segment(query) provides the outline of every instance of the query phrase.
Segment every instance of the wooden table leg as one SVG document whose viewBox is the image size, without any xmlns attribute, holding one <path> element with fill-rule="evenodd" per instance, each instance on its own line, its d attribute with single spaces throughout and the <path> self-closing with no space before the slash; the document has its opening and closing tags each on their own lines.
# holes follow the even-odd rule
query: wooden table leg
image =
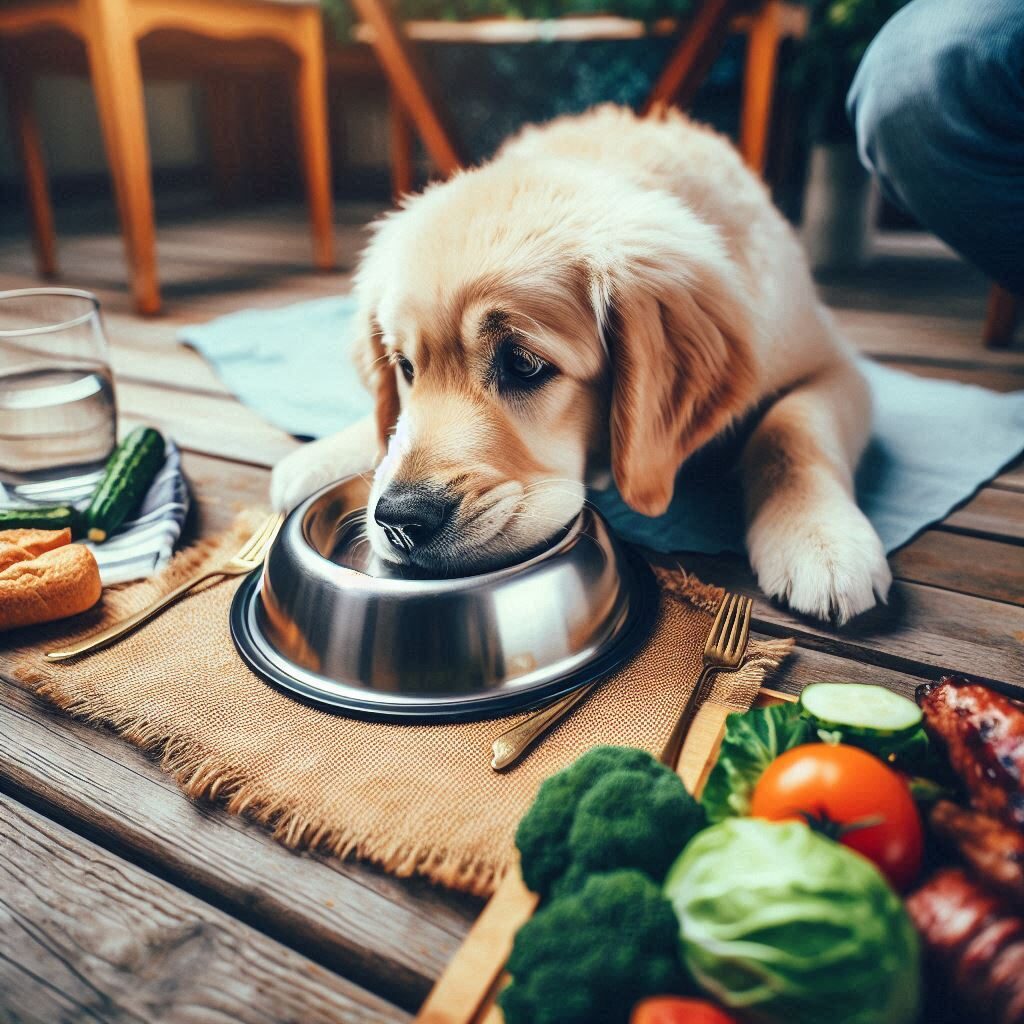
<svg viewBox="0 0 1024 1024">
<path fill-rule="evenodd" d="M 306 8 L 301 13 L 301 42 L 298 67 L 295 78 L 296 124 L 304 174 L 313 240 L 314 264 L 319 270 L 334 269 L 334 235 L 332 190 L 328 128 L 326 65 L 321 16 L 318 8 Z"/>
<path fill-rule="evenodd" d="M 1011 344 L 1019 313 L 1020 301 L 1018 297 L 998 284 L 994 284 L 990 290 L 983 337 L 986 345 L 991 348 L 1006 348 Z"/>
<path fill-rule="evenodd" d="M 13 69 L 4 74 L 3 80 L 7 98 L 12 135 L 21 157 L 38 274 L 43 277 L 52 277 L 57 273 L 56 240 L 53 212 L 40 136 L 32 105 L 31 77 Z"/>
<path fill-rule="evenodd" d="M 759 175 L 763 175 L 766 158 L 777 72 L 778 56 L 783 34 L 780 4 L 775 0 L 769 0 L 755 15 L 748 38 L 742 102 L 739 148 L 748 166 Z"/>
<path fill-rule="evenodd" d="M 136 40 L 131 30 L 129 14 L 124 0 L 88 0 L 85 21 L 88 31 L 87 44 L 92 82 L 115 191 L 136 307 L 140 314 L 156 314 L 161 306 L 156 255 L 154 213 L 150 158 L 147 137 L 142 77 Z"/>
<path fill-rule="evenodd" d="M 394 89 L 390 89 L 389 95 L 390 141 L 391 182 L 393 198 L 397 200 L 413 191 L 415 181 L 414 164 L 414 139 L 412 125 Z"/>
</svg>

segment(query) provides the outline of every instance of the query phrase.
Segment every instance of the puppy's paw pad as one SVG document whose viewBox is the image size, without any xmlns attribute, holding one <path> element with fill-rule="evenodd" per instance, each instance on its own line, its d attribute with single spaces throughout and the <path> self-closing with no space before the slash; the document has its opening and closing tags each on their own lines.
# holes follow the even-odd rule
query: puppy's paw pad
<svg viewBox="0 0 1024 1024">
<path fill-rule="evenodd" d="M 891 573 L 880 540 L 871 525 L 858 509 L 852 507 L 822 516 L 810 517 L 774 516 L 763 513 L 751 527 L 747 537 L 750 558 L 762 589 L 770 596 L 787 602 L 795 611 L 822 619 L 835 619 L 840 625 L 875 606 L 877 599 L 885 601 L 891 584 Z"/>
</svg>

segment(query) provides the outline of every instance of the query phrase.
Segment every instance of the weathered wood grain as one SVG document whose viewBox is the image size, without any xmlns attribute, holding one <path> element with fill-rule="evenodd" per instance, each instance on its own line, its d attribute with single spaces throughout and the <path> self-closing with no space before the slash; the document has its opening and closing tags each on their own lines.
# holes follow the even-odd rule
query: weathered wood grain
<svg viewBox="0 0 1024 1024">
<path fill-rule="evenodd" d="M 1012 685 L 1024 680 L 1024 607 L 902 581 L 893 583 L 888 606 L 878 606 L 840 629 L 794 614 L 763 597 L 750 571 L 739 559 L 687 554 L 680 559 L 683 565 L 705 580 L 751 596 L 754 600 L 754 620 L 756 627 L 771 635 L 796 637 L 800 645 L 929 679 L 942 672 L 964 672 Z"/>
<path fill-rule="evenodd" d="M 940 529 L 934 529 L 925 532 L 908 545 L 890 556 L 890 564 L 895 578 L 925 584 L 976 596 L 1024 605 L 1024 546 L 1006 543 Z"/>
<path fill-rule="evenodd" d="M 424 883 L 394 879 L 366 866 L 288 851 L 261 829 L 204 802 L 191 802 L 157 766 L 113 734 L 80 724 L 12 684 L 0 681 L 0 788 L 52 817 L 250 923 L 324 965 L 410 1009 L 415 1008 L 458 945 L 478 909 L 478 901 L 446 895 Z"/>
<path fill-rule="evenodd" d="M 943 521 L 942 529 L 956 531 L 978 536 L 989 537 L 1014 543 L 1024 543 L 1024 493 L 1006 489 L 986 487 L 967 503 L 956 510 Z"/>
<path fill-rule="evenodd" d="M 6 1021 L 35 1021 L 41 1024 L 81 1020 L 135 1024 L 216 1021 L 262 1024 L 272 1021 L 312 1024 L 381 1024 L 408 1019 L 406 1014 L 216 909 L 98 847 L 8 797 L 0 797 L 0 1017 Z"/>
</svg>

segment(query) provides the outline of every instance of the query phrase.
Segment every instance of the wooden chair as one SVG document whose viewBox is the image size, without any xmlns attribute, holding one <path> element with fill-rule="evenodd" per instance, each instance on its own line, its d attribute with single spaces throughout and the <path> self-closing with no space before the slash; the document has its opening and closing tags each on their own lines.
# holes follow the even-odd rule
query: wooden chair
<svg viewBox="0 0 1024 1024">
<path fill-rule="evenodd" d="M 993 284 L 990 291 L 983 338 L 986 345 L 991 348 L 1005 348 L 1010 346 L 1021 311 L 1019 297 L 997 284 Z"/>
<path fill-rule="evenodd" d="M 412 132 L 416 131 L 438 172 L 446 177 L 465 162 L 438 94 L 415 52 L 415 41 L 501 43 L 551 40 L 629 39 L 648 34 L 676 34 L 679 38 L 644 105 L 646 109 L 665 103 L 688 107 L 730 33 L 737 32 L 749 36 L 744 78 L 739 147 L 749 165 L 761 174 L 765 169 L 780 47 L 786 39 L 804 36 L 809 19 L 806 7 L 781 0 L 760 0 L 754 3 L 731 0 L 702 0 L 692 20 L 681 27 L 669 19 L 649 26 L 637 21 L 615 17 L 570 17 L 546 21 L 489 20 L 461 22 L 397 22 L 384 0 L 351 0 L 361 22 L 356 36 L 372 44 L 390 85 L 392 105 L 392 172 L 394 191 L 399 195 L 411 190 L 414 178 Z"/>
<path fill-rule="evenodd" d="M 92 81 L 125 244 L 133 294 L 139 313 L 158 313 L 161 303 L 157 267 L 151 172 L 143 96 L 143 73 L 174 79 L 209 74 L 211 82 L 231 70 L 273 69 L 288 75 L 293 89 L 295 118 L 310 211 L 315 265 L 322 270 L 333 267 L 333 222 L 326 105 L 324 40 L 319 6 L 309 0 L 13 0 L 0 7 L 0 67 L 8 98 L 13 134 L 21 151 L 39 273 L 47 277 L 57 270 L 54 221 L 38 128 L 31 107 L 31 77 L 42 72 L 88 75 Z"/>
</svg>

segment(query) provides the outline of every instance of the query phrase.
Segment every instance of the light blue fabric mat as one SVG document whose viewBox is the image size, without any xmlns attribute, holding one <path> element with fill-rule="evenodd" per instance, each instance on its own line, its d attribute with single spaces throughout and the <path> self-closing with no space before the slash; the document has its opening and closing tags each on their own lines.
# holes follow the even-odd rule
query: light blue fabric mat
<svg viewBox="0 0 1024 1024">
<path fill-rule="evenodd" d="M 942 518 L 1024 450 L 1024 391 L 1004 395 L 954 382 L 924 379 L 866 361 L 862 364 L 871 384 L 876 409 L 874 434 L 857 474 L 858 499 L 889 551 L 901 546 L 922 529 Z M 228 388 L 245 404 L 282 429 L 301 436 L 316 437 L 331 433 L 372 411 L 372 405 L 347 357 L 345 340 L 355 306 L 351 297 L 309 301 L 276 309 L 239 312 L 182 331 L 181 340 L 195 348 L 213 365 Z M 630 510 L 614 490 L 592 493 L 592 499 L 622 537 L 661 551 L 719 552 L 744 550 L 740 488 L 732 467 L 745 433 L 742 429 L 690 460 L 680 473 L 672 506 L 664 516 L 649 519 Z"/>
</svg>

